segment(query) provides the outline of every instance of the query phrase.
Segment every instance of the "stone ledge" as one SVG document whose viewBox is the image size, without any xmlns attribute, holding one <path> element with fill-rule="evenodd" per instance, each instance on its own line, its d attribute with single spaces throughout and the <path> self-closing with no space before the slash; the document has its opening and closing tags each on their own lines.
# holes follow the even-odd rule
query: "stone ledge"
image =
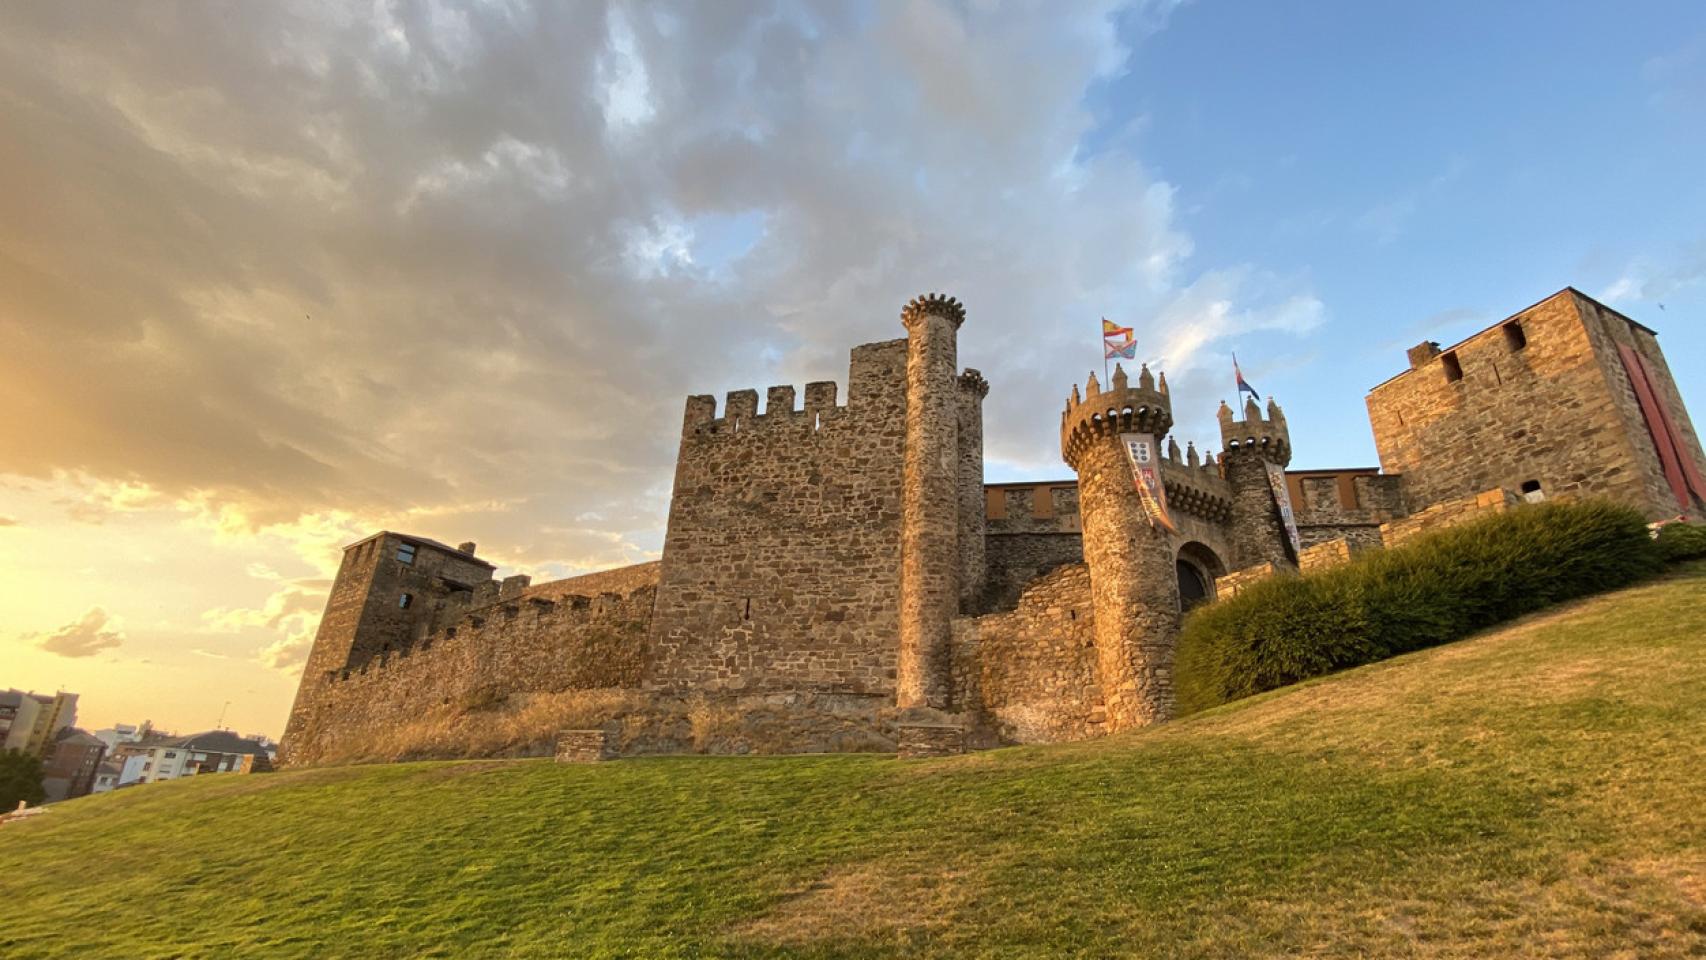
<svg viewBox="0 0 1706 960">
<path fill-rule="evenodd" d="M 957 723 L 932 722 L 928 723 L 902 723 L 897 725 L 898 737 L 898 757 L 903 758 L 924 758 L 960 755 L 966 752 L 966 733 L 963 727 Z"/>
<path fill-rule="evenodd" d="M 556 743 L 555 761 L 559 763 L 585 763 L 606 761 L 616 759 L 616 754 L 609 742 L 609 738 L 604 728 L 563 730 L 558 732 Z"/>
</svg>

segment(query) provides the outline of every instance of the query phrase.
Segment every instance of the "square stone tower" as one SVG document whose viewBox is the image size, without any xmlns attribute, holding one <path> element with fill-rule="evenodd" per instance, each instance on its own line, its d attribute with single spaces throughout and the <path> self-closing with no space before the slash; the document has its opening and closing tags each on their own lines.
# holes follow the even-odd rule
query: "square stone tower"
<svg viewBox="0 0 1706 960">
<path fill-rule="evenodd" d="M 1605 496 L 1636 506 L 1651 519 L 1706 513 L 1706 456 L 1652 330 L 1571 288 L 1566 289 L 1449 348 L 1426 342 L 1409 350 L 1411 368 L 1369 391 L 1367 404 L 1383 471 L 1401 475 L 1406 509 L 1414 512 L 1441 501 L 1504 486 L 1529 498 Z"/>
</svg>

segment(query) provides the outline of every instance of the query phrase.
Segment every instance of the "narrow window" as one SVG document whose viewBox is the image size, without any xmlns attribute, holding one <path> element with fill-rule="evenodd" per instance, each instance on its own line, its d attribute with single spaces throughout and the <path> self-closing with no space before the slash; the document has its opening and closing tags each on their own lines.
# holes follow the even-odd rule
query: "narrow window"
<svg viewBox="0 0 1706 960">
<path fill-rule="evenodd" d="M 404 592 L 400 595 L 398 603 L 400 609 L 407 609 L 411 607 L 413 599 L 412 593 Z"/>
<path fill-rule="evenodd" d="M 1441 358 L 1447 382 L 1460 382 L 1463 378 L 1463 373 L 1461 365 L 1455 353 L 1445 353 Z"/>
<path fill-rule="evenodd" d="M 1508 349 L 1513 352 L 1521 350 L 1527 345 L 1526 335 L 1519 321 L 1512 320 L 1502 326 L 1503 332 Z"/>
<path fill-rule="evenodd" d="M 412 564 L 415 558 L 417 549 L 415 545 L 407 543 L 399 544 L 396 554 L 396 559 L 405 564 Z"/>
<path fill-rule="evenodd" d="M 1523 482 L 1520 488 L 1524 500 L 1531 503 L 1540 502 L 1546 499 L 1539 480 L 1531 479 Z"/>
<path fill-rule="evenodd" d="M 746 597 L 743 614 L 743 620 L 750 620 L 751 606 L 751 599 Z"/>
</svg>

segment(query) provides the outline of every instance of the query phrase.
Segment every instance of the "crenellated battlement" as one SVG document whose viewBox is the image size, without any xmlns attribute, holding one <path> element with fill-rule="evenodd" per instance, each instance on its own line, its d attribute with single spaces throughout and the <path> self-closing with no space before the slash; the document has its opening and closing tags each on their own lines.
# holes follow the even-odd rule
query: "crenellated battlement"
<svg viewBox="0 0 1706 960">
<path fill-rule="evenodd" d="M 796 406 L 796 388 L 791 385 L 770 386 L 767 390 L 763 412 L 759 413 L 758 392 L 753 389 L 730 391 L 726 396 L 723 415 L 717 417 L 717 401 L 713 395 L 694 395 L 687 398 L 683 424 L 683 436 L 730 436 L 759 431 L 782 429 L 815 430 L 844 413 L 847 407 L 837 404 L 838 386 L 835 381 L 818 381 L 805 384 L 803 406 Z"/>
<path fill-rule="evenodd" d="M 1062 416 L 1061 438 L 1062 454 L 1067 463 L 1075 469 L 1084 447 L 1097 439 L 1129 432 L 1150 433 L 1160 438 L 1170 430 L 1173 419 L 1164 375 L 1158 382 L 1145 364 L 1140 370 L 1137 385 L 1132 387 L 1122 366 L 1117 365 L 1111 380 L 1112 389 L 1104 391 L 1093 373 L 1089 376 L 1083 395 L 1075 385 Z"/>
<path fill-rule="evenodd" d="M 906 340 L 899 339 L 862 345 L 851 350 L 846 404 L 840 403 L 837 381 L 813 381 L 803 387 L 803 406 L 797 405 L 799 393 L 792 384 L 767 387 L 762 413 L 759 407 L 759 392 L 755 389 L 728 391 L 719 417 L 717 397 L 710 395 L 692 395 L 686 399 L 682 432 L 683 438 L 728 438 L 788 431 L 807 434 L 846 420 L 859 409 L 890 405 L 903 386 L 898 375 L 903 371 Z"/>
<path fill-rule="evenodd" d="M 972 368 L 967 368 L 957 379 L 958 388 L 963 393 L 975 394 L 978 399 L 986 398 L 990 389 L 989 384 L 980 371 Z"/>
<path fill-rule="evenodd" d="M 949 320 L 957 330 L 963 324 L 966 315 L 964 307 L 956 298 L 942 295 L 934 292 L 916 297 L 904 306 L 901 313 L 902 324 L 909 328 L 916 322 L 928 316 L 934 316 Z"/>
<path fill-rule="evenodd" d="M 1264 459 L 1282 466 L 1289 464 L 1291 457 L 1289 431 L 1283 412 L 1277 403 L 1270 398 L 1265 418 L 1258 403 L 1252 398 L 1246 402 L 1241 420 L 1237 418 L 1232 408 L 1223 401 L 1217 414 L 1223 442 L 1223 455 L 1258 449 Z"/>
</svg>

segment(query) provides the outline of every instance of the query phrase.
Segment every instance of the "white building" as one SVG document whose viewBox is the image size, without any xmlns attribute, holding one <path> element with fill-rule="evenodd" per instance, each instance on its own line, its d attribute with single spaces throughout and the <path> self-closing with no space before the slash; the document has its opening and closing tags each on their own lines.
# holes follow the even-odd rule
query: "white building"
<svg viewBox="0 0 1706 960">
<path fill-rule="evenodd" d="M 229 731 L 215 730 L 184 737 L 157 738 L 122 744 L 115 748 L 115 754 L 123 763 L 115 787 L 141 783 L 149 783 L 201 774 L 227 772 L 253 772 L 271 769 L 271 756 L 266 746 L 252 739 L 243 738 Z"/>
</svg>

